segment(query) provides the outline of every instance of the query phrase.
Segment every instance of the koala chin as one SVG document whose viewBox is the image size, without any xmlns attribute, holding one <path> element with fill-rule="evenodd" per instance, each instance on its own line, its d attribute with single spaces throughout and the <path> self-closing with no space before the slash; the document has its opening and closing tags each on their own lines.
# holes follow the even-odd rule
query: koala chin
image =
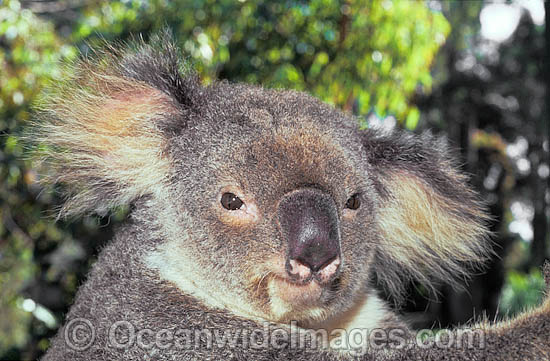
<svg viewBox="0 0 550 361">
<path fill-rule="evenodd" d="M 50 161 L 53 179 L 62 183 L 67 193 L 60 217 L 105 213 L 117 206 L 131 205 L 131 214 L 99 256 L 43 360 L 287 360 L 476 360 L 550 360 L 550 301 L 511 320 L 496 323 L 483 322 L 448 331 L 446 338 L 456 340 L 463 332 L 480 331 L 467 343 L 447 348 L 436 342 L 426 346 L 412 329 L 376 295 L 377 282 L 396 299 L 403 297 L 405 285 L 414 280 L 429 288 L 437 281 L 455 285 L 490 257 L 486 209 L 459 169 L 444 140 L 428 134 L 413 135 L 403 131 L 383 132 L 375 129 L 359 130 L 358 120 L 306 94 L 294 91 L 264 89 L 256 86 L 218 81 L 205 87 L 183 61 L 169 34 L 158 34 L 149 44 L 141 42 L 101 52 L 97 59 L 83 59 L 70 70 L 65 79 L 46 90 L 31 137 Z M 363 335 L 359 342 L 353 332 Z"/>
</svg>

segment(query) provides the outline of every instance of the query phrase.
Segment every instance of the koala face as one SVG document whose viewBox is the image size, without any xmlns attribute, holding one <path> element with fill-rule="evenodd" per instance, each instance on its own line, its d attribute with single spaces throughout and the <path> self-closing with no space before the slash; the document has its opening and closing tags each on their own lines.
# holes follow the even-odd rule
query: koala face
<svg viewBox="0 0 550 361">
<path fill-rule="evenodd" d="M 308 321 L 332 314 L 365 288 L 377 233 L 374 209 L 379 199 L 365 158 L 361 153 L 361 141 L 356 132 L 355 121 L 313 98 L 298 93 L 242 87 L 235 92 L 234 85 L 222 83 L 209 89 L 218 102 L 200 110 L 202 117 L 191 127 L 192 131 L 171 139 L 171 159 L 185 159 L 174 164 L 174 185 L 171 198 L 185 200 L 176 205 L 178 222 L 164 222 L 176 229 L 165 254 L 160 259 L 176 253 L 187 265 L 194 264 L 195 280 L 207 280 L 203 289 L 214 289 L 216 294 L 233 294 L 238 309 L 247 304 L 246 310 L 265 319 L 277 321 L 289 320 Z M 190 182 L 186 174 L 196 174 L 199 169 L 201 176 Z M 177 234 L 190 234 L 189 241 L 178 238 Z M 336 122 L 347 125 L 333 130 Z M 165 273 L 178 274 L 184 272 L 180 269 Z M 215 120 L 211 123 L 204 122 L 204 117 Z M 225 104 L 240 104 L 232 107 Z M 209 299 L 216 295 L 204 296 Z"/>
</svg>

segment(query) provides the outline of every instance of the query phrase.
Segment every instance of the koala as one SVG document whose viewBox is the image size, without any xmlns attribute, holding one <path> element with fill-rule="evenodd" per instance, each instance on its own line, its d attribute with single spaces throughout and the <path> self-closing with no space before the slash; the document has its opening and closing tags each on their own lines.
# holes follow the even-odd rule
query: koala
<svg viewBox="0 0 550 361">
<path fill-rule="evenodd" d="M 403 297 L 405 286 L 413 280 L 431 289 L 437 281 L 454 285 L 491 256 L 487 225 L 489 218 L 480 199 L 470 187 L 444 141 L 428 133 L 413 135 L 403 131 L 360 130 L 357 119 L 304 93 L 217 81 L 206 86 L 182 59 L 170 35 L 158 34 L 148 43 L 141 41 L 96 52 L 97 56 L 76 62 L 66 80 L 50 86 L 42 100 L 32 136 L 52 165 L 54 180 L 65 185 L 66 199 L 59 213 L 61 218 L 93 213 L 104 214 L 119 206 L 131 206 L 130 215 L 98 257 L 43 360 L 383 360 L 550 360 L 550 301 L 514 319 L 493 323 L 485 321 L 449 331 L 444 337 L 428 337 L 427 345 L 377 293 L 380 284 L 396 299 Z M 484 341 L 479 345 L 440 347 L 442 342 L 476 330 L 470 341 Z"/>
</svg>

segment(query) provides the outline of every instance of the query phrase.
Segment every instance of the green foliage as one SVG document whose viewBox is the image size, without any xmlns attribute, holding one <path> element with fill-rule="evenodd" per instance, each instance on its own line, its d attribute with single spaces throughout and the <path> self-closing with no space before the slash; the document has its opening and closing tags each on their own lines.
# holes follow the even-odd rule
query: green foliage
<svg viewBox="0 0 550 361">
<path fill-rule="evenodd" d="M 514 271 L 510 271 L 507 275 L 506 282 L 501 294 L 500 301 L 500 308 L 502 316 L 509 316 L 511 317 L 527 309 L 529 309 L 540 304 L 542 300 L 545 283 L 540 271 L 537 269 L 533 269 L 528 274 L 524 274 Z"/>
<path fill-rule="evenodd" d="M 407 127 L 414 128 L 419 118 L 418 109 L 409 103 L 411 95 L 419 89 L 429 90 L 431 86 L 430 64 L 451 28 L 441 13 L 431 11 L 423 2 L 407 1 L 367 0 L 347 2 L 321 0 L 272 2 L 265 1 L 203 0 L 190 1 L 184 0 L 168 2 L 153 0 L 149 2 L 130 1 L 126 2 L 105 2 L 85 12 L 85 17 L 75 32 L 76 39 L 86 37 L 95 30 L 107 36 L 120 35 L 123 29 L 143 30 L 158 29 L 168 24 L 181 42 L 186 55 L 193 59 L 197 68 L 207 80 L 219 77 L 271 86 L 307 90 L 325 101 L 358 114 L 365 114 L 372 110 L 382 116 L 393 114 L 399 119 L 407 119 Z"/>
<path fill-rule="evenodd" d="M 18 1 L 4 1 L 0 6 L 0 130 L 0 160 L 0 217 L 1 221 L 0 230 L 0 330 L 4 330 L 0 337 L 0 355 L 11 347 L 23 347 L 28 341 L 28 330 L 32 315 L 21 307 L 23 300 L 21 293 L 22 289 L 30 284 L 36 275 L 37 267 L 33 259 L 34 241 L 46 235 L 52 241 L 58 241 L 62 237 L 56 225 L 43 217 L 44 203 L 48 203 L 51 197 L 45 196 L 37 202 L 36 198 L 39 189 L 36 184 L 36 172 L 28 162 L 22 161 L 23 147 L 14 135 L 29 118 L 29 105 L 45 81 L 56 75 L 56 63 L 59 59 L 75 54 L 74 47 L 63 44 L 56 36 L 53 25 L 36 17 L 31 11 L 21 9 Z"/>
</svg>

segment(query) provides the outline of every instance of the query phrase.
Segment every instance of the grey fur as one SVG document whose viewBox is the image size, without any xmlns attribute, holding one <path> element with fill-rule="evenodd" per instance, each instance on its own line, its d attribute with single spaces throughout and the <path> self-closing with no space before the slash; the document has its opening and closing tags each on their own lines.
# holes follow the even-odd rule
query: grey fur
<svg viewBox="0 0 550 361">
<path fill-rule="evenodd" d="M 357 120 L 303 93 L 219 82 L 203 87 L 196 76 L 180 62 L 177 49 L 167 35 L 158 36 L 148 45 L 139 42 L 78 64 L 70 81 L 51 89 L 42 106 L 42 121 L 34 138 L 50 147 L 49 157 L 57 172 L 54 178 L 67 184 L 70 193 L 61 215 L 76 215 L 87 212 L 103 212 L 115 206 L 131 203 L 134 207 L 129 219 L 99 256 L 44 360 L 223 360 L 331 360 L 351 358 L 355 355 L 327 348 L 293 347 L 290 342 L 282 347 L 246 345 L 247 337 L 265 326 L 281 328 L 289 341 L 288 323 L 297 320 L 294 336 L 303 338 L 307 330 L 338 322 L 364 300 L 373 304 L 370 328 L 399 329 L 405 339 L 415 336 L 399 317 L 378 304 L 372 285 L 373 274 L 398 298 L 405 282 L 415 278 L 429 287 L 435 279 L 453 283 L 456 276 L 465 275 L 488 257 L 486 213 L 457 167 L 444 142 L 428 134 L 416 137 L 398 131 L 388 134 L 374 130 L 358 131 Z M 269 290 L 273 276 L 268 262 L 285 256 L 285 240 L 277 222 L 278 202 L 287 193 L 312 186 L 330 196 L 337 208 L 342 257 L 339 279 L 320 293 L 318 311 L 274 301 Z M 367 360 L 467 360 L 550 359 L 550 302 L 507 323 L 471 325 L 485 330 L 485 348 L 372 348 L 357 358 Z M 206 333 L 183 348 L 174 346 L 174 339 L 161 339 L 155 346 L 134 344 L 118 348 L 111 339 L 123 340 L 119 334 L 109 334 L 115 321 L 128 327 L 127 320 L 136 331 L 147 329 L 145 336 L 158 333 L 171 335 L 180 329 L 239 333 L 234 345 L 207 346 Z M 241 193 L 249 213 L 236 218 L 221 207 L 217 196 L 225 188 Z M 362 206 L 356 211 L 344 210 L 347 198 L 359 192 Z M 94 340 L 89 346 L 84 329 L 73 332 L 78 321 L 94 327 Z M 80 336 L 80 343 L 68 344 Z"/>
</svg>

